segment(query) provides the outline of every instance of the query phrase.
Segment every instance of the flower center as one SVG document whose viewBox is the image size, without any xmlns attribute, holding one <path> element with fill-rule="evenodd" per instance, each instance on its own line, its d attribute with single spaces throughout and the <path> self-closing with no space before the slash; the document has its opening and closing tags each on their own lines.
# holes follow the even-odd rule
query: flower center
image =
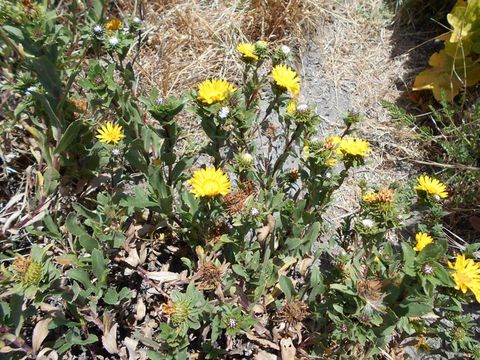
<svg viewBox="0 0 480 360">
<path fill-rule="evenodd" d="M 471 278 L 468 273 L 467 273 L 463 271 L 457 271 L 457 276 L 460 283 L 464 284 L 468 284 L 471 280 Z"/>
<path fill-rule="evenodd" d="M 218 187 L 217 181 L 210 179 L 205 181 L 204 188 L 205 193 L 212 194 L 216 194 Z"/>
</svg>

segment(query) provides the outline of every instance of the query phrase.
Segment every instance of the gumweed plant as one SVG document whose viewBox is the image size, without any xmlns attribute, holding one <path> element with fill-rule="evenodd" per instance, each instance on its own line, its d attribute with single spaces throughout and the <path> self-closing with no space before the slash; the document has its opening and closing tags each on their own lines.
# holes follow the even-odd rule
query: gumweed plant
<svg viewBox="0 0 480 360">
<path fill-rule="evenodd" d="M 337 230 L 327 220 L 328 209 L 352 168 L 365 165 L 374 148 L 365 140 L 355 136 L 354 129 L 360 117 L 352 112 L 344 118 L 345 127 L 339 134 L 320 134 L 317 111 L 301 96 L 301 79 L 291 62 L 292 50 L 285 45 L 277 47 L 264 41 L 237 44 L 236 51 L 244 66 L 242 79 L 204 78 L 188 93 L 178 97 L 143 88 L 135 68 L 135 53 L 142 29 L 140 18 L 126 19 L 107 13 L 105 4 L 98 0 L 88 9 L 73 1 L 67 17 L 33 2 L 0 2 L 9 12 L 2 13 L 2 55 L 15 63 L 15 80 L 2 87 L 13 95 L 11 116 L 31 137 L 33 184 L 28 202 L 30 213 L 9 224 L 8 239 L 11 244 L 1 257 L 0 350 L 32 358 L 38 355 L 167 359 L 250 357 L 262 351 L 280 355 L 283 344 L 290 343 L 297 357 L 339 358 L 381 358 L 386 354 L 413 352 L 415 357 L 438 351 L 476 356 L 479 352 L 471 317 L 462 307 L 480 299 L 480 264 L 475 258 L 475 245 L 455 254 L 441 229 L 442 202 L 450 194 L 443 183 L 424 174 L 410 184 L 391 184 L 375 187 L 361 183 L 360 210 L 346 217 Z M 183 146 L 186 131 L 181 116 L 185 111 L 195 115 L 201 134 L 195 151 Z M 412 228 L 406 224 L 414 211 L 425 215 Z M 21 6 L 36 9 L 27 14 Z"/>
</svg>

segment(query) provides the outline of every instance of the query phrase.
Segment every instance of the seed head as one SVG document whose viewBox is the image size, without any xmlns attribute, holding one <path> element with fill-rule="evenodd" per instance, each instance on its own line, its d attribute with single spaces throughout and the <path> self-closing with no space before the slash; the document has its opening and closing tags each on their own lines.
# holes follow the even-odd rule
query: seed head
<svg viewBox="0 0 480 360">
<path fill-rule="evenodd" d="M 297 112 L 302 113 L 304 113 L 308 111 L 308 105 L 302 103 L 297 106 Z"/>
<path fill-rule="evenodd" d="M 281 52 L 286 56 L 288 56 L 289 55 L 291 51 L 290 47 L 286 46 L 287 45 L 282 45 L 280 48 Z"/>
<path fill-rule="evenodd" d="M 233 329 L 234 328 L 237 326 L 237 322 L 236 319 L 232 318 L 231 317 L 228 321 L 228 326 Z"/>
<path fill-rule="evenodd" d="M 429 275 L 433 274 L 434 270 L 432 266 L 428 264 L 425 264 L 422 269 L 422 271 L 425 275 Z"/>
<path fill-rule="evenodd" d="M 100 24 L 96 24 L 93 28 L 93 33 L 98 36 L 103 34 L 103 28 Z"/>
<path fill-rule="evenodd" d="M 222 119 L 223 119 L 227 118 L 230 112 L 229 108 L 227 107 L 222 107 L 218 113 L 218 116 Z"/>
<path fill-rule="evenodd" d="M 364 219 L 363 221 L 362 219 L 362 224 L 364 227 L 369 229 L 374 227 L 375 224 L 373 220 L 369 219 Z"/>
<path fill-rule="evenodd" d="M 109 39 L 108 41 L 111 46 L 116 46 L 118 45 L 120 41 L 117 37 L 114 36 L 110 38 Z"/>
</svg>

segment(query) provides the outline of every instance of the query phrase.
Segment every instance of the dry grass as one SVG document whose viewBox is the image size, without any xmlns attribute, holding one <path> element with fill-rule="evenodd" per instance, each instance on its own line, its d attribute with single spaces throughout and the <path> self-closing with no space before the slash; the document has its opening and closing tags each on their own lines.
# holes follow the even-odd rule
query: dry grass
<svg viewBox="0 0 480 360">
<path fill-rule="evenodd" d="M 233 80 L 241 74 L 242 66 L 234 49 L 238 42 L 264 40 L 274 44 L 287 44 L 294 47 L 302 47 L 319 25 L 323 0 L 234 0 L 230 1 L 212 0 L 208 1 L 188 0 L 162 0 L 143 2 L 136 0 L 121 0 L 117 8 L 126 16 L 137 13 L 141 7 L 148 36 L 147 43 L 142 46 L 140 59 L 138 66 L 147 87 L 157 87 L 163 95 L 177 94 L 193 88 L 197 83 L 206 78 L 222 76 Z"/>
</svg>

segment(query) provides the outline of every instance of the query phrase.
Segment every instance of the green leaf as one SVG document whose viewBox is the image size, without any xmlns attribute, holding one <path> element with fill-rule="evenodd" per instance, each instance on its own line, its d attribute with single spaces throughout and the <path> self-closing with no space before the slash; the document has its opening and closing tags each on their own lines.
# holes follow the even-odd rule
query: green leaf
<svg viewBox="0 0 480 360">
<path fill-rule="evenodd" d="M 287 301 L 290 301 L 295 291 L 293 284 L 290 278 L 287 277 L 282 275 L 279 279 L 279 285 L 282 291 L 285 295 Z"/>
<path fill-rule="evenodd" d="M 95 249 L 99 247 L 99 245 L 97 241 L 95 239 L 88 235 L 81 235 L 78 240 L 78 241 L 82 248 L 83 248 L 88 252 L 90 253 Z"/>
<path fill-rule="evenodd" d="M 430 262 L 432 263 L 428 263 L 432 266 L 434 276 L 440 281 L 442 285 L 449 287 L 453 286 L 454 284 L 449 272 L 439 263 L 437 262 Z"/>
<path fill-rule="evenodd" d="M 238 275 L 248 280 L 249 278 L 248 274 L 247 274 L 242 266 L 238 264 L 234 264 L 232 267 L 232 270 Z"/>
<path fill-rule="evenodd" d="M 114 289 L 112 288 L 108 288 L 103 297 L 104 302 L 110 305 L 115 305 L 119 303 L 119 296 L 118 292 Z"/>
<path fill-rule="evenodd" d="M 104 275 L 104 273 L 106 269 L 106 262 L 103 256 L 102 251 L 97 249 L 93 249 L 91 256 L 92 262 L 92 269 L 93 273 L 97 278 L 99 281 L 103 281 Z"/>
<path fill-rule="evenodd" d="M 404 261 L 404 266 L 403 270 L 407 275 L 412 276 L 416 276 L 415 267 L 414 268 L 415 256 L 415 252 L 412 247 L 408 244 L 404 242 L 401 246 L 402 246 L 403 257 Z"/>
<path fill-rule="evenodd" d="M 62 83 L 61 82 L 57 66 L 52 62 L 50 58 L 44 55 L 31 60 L 33 68 L 37 75 L 41 83 L 48 93 L 52 96 L 57 99 L 60 97 Z"/>
<path fill-rule="evenodd" d="M 78 144 L 78 139 L 81 133 L 81 130 L 84 126 L 83 122 L 80 118 L 70 124 L 62 136 L 61 139 L 54 152 L 58 154 L 63 152 L 68 151 L 69 146 L 73 143 Z"/>
<path fill-rule="evenodd" d="M 69 277 L 81 283 L 85 289 L 88 289 L 92 284 L 91 280 L 87 272 L 84 270 L 76 268 L 77 269 L 70 269 L 67 273 Z"/>
<path fill-rule="evenodd" d="M 417 296 L 411 295 L 413 296 L 408 297 L 404 302 L 400 304 L 400 308 L 399 315 L 409 317 L 419 317 L 425 315 L 433 310 L 433 302 L 432 304 L 433 299 L 426 297 L 418 295 Z"/>
</svg>

